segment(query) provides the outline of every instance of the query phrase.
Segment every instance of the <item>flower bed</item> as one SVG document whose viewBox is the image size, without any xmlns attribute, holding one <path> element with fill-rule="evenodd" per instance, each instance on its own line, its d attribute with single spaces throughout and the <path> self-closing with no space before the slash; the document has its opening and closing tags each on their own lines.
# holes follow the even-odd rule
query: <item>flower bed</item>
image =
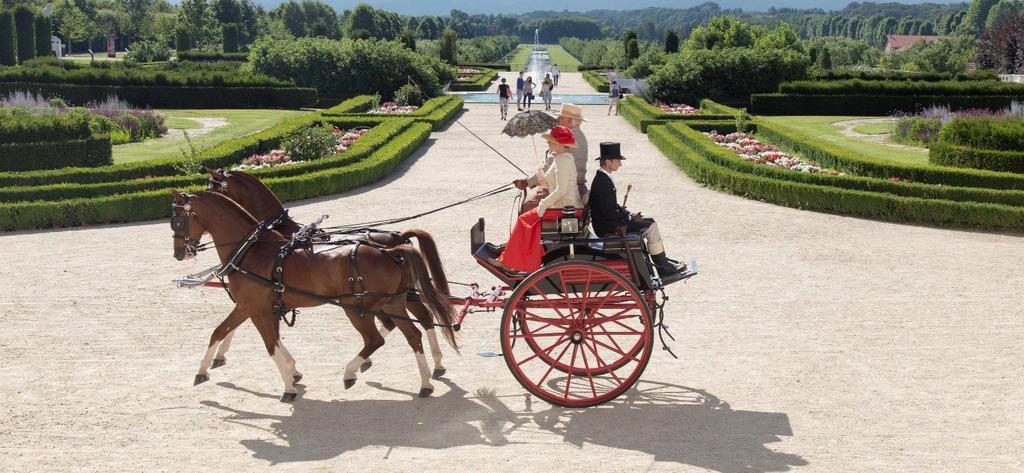
<svg viewBox="0 0 1024 473">
<path fill-rule="evenodd" d="M 410 105 L 400 105 L 395 102 L 385 102 L 376 110 L 371 113 L 376 113 L 398 115 L 411 114 L 420 108 L 418 106 Z"/>
<path fill-rule="evenodd" d="M 280 166 L 300 163 L 305 161 L 292 159 L 283 149 L 275 149 L 265 154 L 256 153 L 245 159 L 242 163 L 232 167 L 232 170 L 240 170 L 244 171 L 263 168 Z M 340 154 L 347 150 L 357 141 L 369 132 L 372 128 L 364 127 L 348 130 L 342 130 L 337 127 L 333 127 L 332 132 L 336 139 L 336 143 L 334 146 L 334 155 Z"/>
<path fill-rule="evenodd" d="M 478 74 L 482 73 L 482 70 L 478 68 L 468 67 L 459 67 L 457 71 L 459 75 L 460 74 Z"/>
<path fill-rule="evenodd" d="M 823 173 L 831 175 L 844 175 L 837 171 L 823 168 L 814 161 L 806 161 L 794 156 L 789 155 L 781 151 L 775 146 L 763 143 L 753 138 L 747 133 L 731 133 L 724 135 L 719 134 L 714 130 L 704 134 L 718 145 L 732 150 L 745 159 L 760 164 L 778 167 L 791 170 L 810 173 Z"/>
<path fill-rule="evenodd" d="M 687 115 L 697 114 L 700 113 L 700 109 L 684 104 L 669 104 L 657 103 L 656 105 L 663 113 Z"/>
</svg>

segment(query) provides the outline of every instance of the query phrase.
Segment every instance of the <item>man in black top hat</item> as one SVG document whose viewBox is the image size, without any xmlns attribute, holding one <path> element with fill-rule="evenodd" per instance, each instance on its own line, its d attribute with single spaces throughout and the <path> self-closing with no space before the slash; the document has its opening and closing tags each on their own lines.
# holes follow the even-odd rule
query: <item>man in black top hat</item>
<svg viewBox="0 0 1024 473">
<path fill-rule="evenodd" d="M 618 234 L 633 233 L 641 233 L 647 241 L 647 246 L 659 275 L 664 279 L 685 272 L 686 266 L 668 258 L 656 223 L 653 219 L 643 217 L 640 213 L 632 214 L 617 203 L 616 187 L 610 174 L 619 169 L 625 157 L 621 155 L 619 142 L 602 142 L 600 146 L 600 155 L 597 159 L 600 164 L 591 186 L 588 204 L 591 221 L 596 234 L 602 237 Z"/>
</svg>

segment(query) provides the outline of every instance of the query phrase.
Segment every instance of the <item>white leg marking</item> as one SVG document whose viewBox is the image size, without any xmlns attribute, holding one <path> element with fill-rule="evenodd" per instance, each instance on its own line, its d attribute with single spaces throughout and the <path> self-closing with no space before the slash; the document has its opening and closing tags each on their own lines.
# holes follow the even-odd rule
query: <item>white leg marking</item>
<svg viewBox="0 0 1024 473">
<path fill-rule="evenodd" d="M 215 353 L 216 351 L 217 345 L 212 345 L 208 347 L 208 348 L 204 356 L 201 361 L 198 374 L 204 375 L 208 374 L 209 367 L 210 367 Z"/>
<path fill-rule="evenodd" d="M 428 368 L 425 356 L 423 353 L 415 353 L 416 358 L 417 366 L 421 379 L 421 388 L 425 388 L 433 390 L 433 387 L 430 381 L 431 374 Z"/>
<path fill-rule="evenodd" d="M 226 353 L 229 349 L 232 342 L 233 336 L 237 328 L 228 333 L 219 345 L 216 356 L 217 359 L 226 359 L 225 356 Z"/>
<path fill-rule="evenodd" d="M 352 380 L 356 379 L 356 372 L 362 364 L 366 359 L 362 357 L 357 355 L 347 364 L 344 373 L 343 380 Z"/>
<path fill-rule="evenodd" d="M 297 371 L 295 359 L 285 347 L 282 342 L 278 341 L 278 348 L 282 353 L 284 355 L 287 362 L 287 365 L 290 370 L 291 375 L 301 374 Z"/>
<path fill-rule="evenodd" d="M 279 342 L 272 357 L 278 369 L 285 386 L 285 393 L 296 393 L 293 381 L 292 372 L 288 365 L 287 356 L 282 348 Z"/>
<path fill-rule="evenodd" d="M 439 346 L 436 330 L 434 328 L 425 330 L 433 360 L 435 369 L 444 369 L 442 362 L 442 353 Z"/>
</svg>

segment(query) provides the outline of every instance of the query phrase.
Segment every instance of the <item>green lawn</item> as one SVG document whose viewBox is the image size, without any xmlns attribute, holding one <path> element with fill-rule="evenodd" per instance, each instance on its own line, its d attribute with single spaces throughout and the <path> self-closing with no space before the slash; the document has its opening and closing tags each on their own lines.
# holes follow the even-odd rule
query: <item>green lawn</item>
<svg viewBox="0 0 1024 473">
<path fill-rule="evenodd" d="M 872 117 L 838 116 L 765 116 L 759 118 L 803 133 L 876 158 L 885 159 L 903 163 L 928 164 L 928 150 L 915 150 L 903 149 L 844 136 L 832 123 Z"/>
<path fill-rule="evenodd" d="M 581 63 L 560 46 L 551 44 L 539 45 L 546 49 L 552 64 L 557 64 L 559 68 L 562 72 L 574 72 L 578 71 L 578 67 Z M 516 50 L 509 54 L 509 62 L 513 71 L 523 70 L 526 66 L 532 53 L 534 45 L 520 44 Z"/>
<path fill-rule="evenodd" d="M 894 125 L 886 123 L 879 123 L 877 124 L 866 124 L 853 127 L 853 130 L 859 133 L 871 135 L 886 134 L 892 133 Z"/>
<path fill-rule="evenodd" d="M 176 130 L 187 129 L 192 141 L 200 150 L 211 147 L 226 140 L 249 135 L 268 128 L 280 121 L 296 115 L 311 112 L 283 110 L 213 109 L 207 110 L 156 110 L 167 118 L 166 125 L 172 130 L 163 137 L 142 142 L 113 146 L 113 161 L 117 163 L 140 161 L 160 158 L 181 156 L 181 149 L 187 145 L 182 133 Z M 202 126 L 201 119 L 217 119 L 227 121 L 225 125 L 212 128 L 206 133 L 200 133 Z"/>
</svg>

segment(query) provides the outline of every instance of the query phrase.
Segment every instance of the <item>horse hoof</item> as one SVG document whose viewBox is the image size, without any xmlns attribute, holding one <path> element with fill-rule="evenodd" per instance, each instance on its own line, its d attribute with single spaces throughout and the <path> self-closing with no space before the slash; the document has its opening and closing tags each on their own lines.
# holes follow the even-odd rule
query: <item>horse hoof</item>
<svg viewBox="0 0 1024 473">
<path fill-rule="evenodd" d="M 432 378 L 435 379 L 439 379 L 445 375 L 446 373 L 446 369 L 442 368 L 435 368 L 432 374 Z"/>
<path fill-rule="evenodd" d="M 355 385 L 356 380 L 354 379 L 348 379 L 344 380 L 344 386 L 346 390 L 350 388 Z"/>
<path fill-rule="evenodd" d="M 361 364 L 360 369 L 361 372 L 365 372 L 371 368 L 373 364 L 372 360 L 367 360 Z"/>
<path fill-rule="evenodd" d="M 215 358 L 212 363 L 211 368 L 212 369 L 214 369 L 225 365 L 226 363 L 226 359 L 222 358 Z"/>
<path fill-rule="evenodd" d="M 298 393 L 294 393 L 284 392 L 280 400 L 280 402 L 293 402 L 296 400 L 297 394 Z"/>
<path fill-rule="evenodd" d="M 421 398 L 425 398 L 430 397 L 434 389 L 430 388 L 422 388 L 419 392 L 419 397 Z"/>
<path fill-rule="evenodd" d="M 293 383 L 296 383 L 300 382 L 303 377 L 304 376 L 300 373 L 295 373 L 293 376 Z"/>
<path fill-rule="evenodd" d="M 197 374 L 195 377 L 194 382 L 194 386 L 200 384 L 209 380 L 209 376 L 206 374 Z"/>
</svg>

